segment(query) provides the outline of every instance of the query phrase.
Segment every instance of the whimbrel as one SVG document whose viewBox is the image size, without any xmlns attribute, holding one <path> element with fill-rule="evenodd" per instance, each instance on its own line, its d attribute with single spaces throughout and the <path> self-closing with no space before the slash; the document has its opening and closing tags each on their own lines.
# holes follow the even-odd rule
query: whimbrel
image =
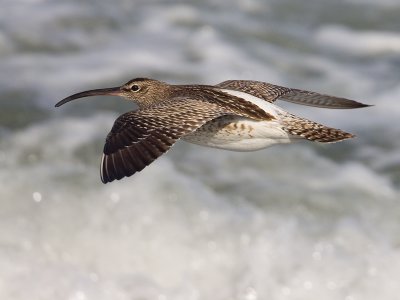
<svg viewBox="0 0 400 300">
<path fill-rule="evenodd" d="M 355 136 L 341 130 L 328 127 L 291 114 L 274 104 L 277 99 L 304 105 L 326 108 L 338 108 L 342 109 L 359 108 L 369 106 L 355 101 L 298 89 L 294 89 L 257 81 L 230 80 L 214 85 L 172 85 L 156 80 L 144 78 L 136 78 L 119 87 L 90 90 L 71 95 L 57 103 L 56 107 L 78 98 L 101 95 L 111 95 L 120 96 L 137 104 L 138 109 L 124 114 L 118 117 L 106 139 L 100 169 L 102 183 L 121 179 L 140 171 L 168 150 L 179 139 L 200 145 L 236 151 L 252 151 L 262 149 L 275 144 L 292 142 L 301 139 L 325 143 L 338 142 Z"/>
</svg>

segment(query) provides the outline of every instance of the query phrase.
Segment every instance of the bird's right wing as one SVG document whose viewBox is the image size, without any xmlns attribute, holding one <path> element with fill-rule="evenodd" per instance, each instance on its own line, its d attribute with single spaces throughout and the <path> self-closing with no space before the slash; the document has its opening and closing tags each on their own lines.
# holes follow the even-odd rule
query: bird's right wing
<svg viewBox="0 0 400 300">
<path fill-rule="evenodd" d="M 344 109 L 359 108 L 369 106 L 365 104 L 349 99 L 327 95 L 305 90 L 289 88 L 258 81 L 238 80 L 230 80 L 217 84 L 215 87 L 243 92 L 247 93 L 272 103 L 278 100 L 282 100 L 298 104 L 323 108 L 340 109 Z"/>
<path fill-rule="evenodd" d="M 175 98 L 170 101 L 166 101 L 157 106 L 126 113 L 120 116 L 115 122 L 110 133 L 108 134 L 104 148 L 104 152 L 101 164 L 101 178 L 104 183 L 130 176 L 146 167 L 165 152 L 178 140 L 182 137 L 194 131 L 209 121 L 221 116 L 235 114 L 230 110 L 224 109 L 223 106 L 214 103 L 188 99 L 189 98 Z"/>
</svg>

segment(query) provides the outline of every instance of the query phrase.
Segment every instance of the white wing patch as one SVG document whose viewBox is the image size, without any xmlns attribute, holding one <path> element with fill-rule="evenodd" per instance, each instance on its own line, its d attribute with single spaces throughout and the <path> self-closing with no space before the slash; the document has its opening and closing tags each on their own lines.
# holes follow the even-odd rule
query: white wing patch
<svg viewBox="0 0 400 300">
<path fill-rule="evenodd" d="M 285 114 L 286 112 L 277 106 L 260 98 L 254 96 L 244 92 L 226 89 L 221 89 L 219 90 L 223 92 L 243 99 L 256 105 L 262 109 L 266 112 L 272 115 L 277 118 L 279 118 L 279 114 Z"/>
</svg>

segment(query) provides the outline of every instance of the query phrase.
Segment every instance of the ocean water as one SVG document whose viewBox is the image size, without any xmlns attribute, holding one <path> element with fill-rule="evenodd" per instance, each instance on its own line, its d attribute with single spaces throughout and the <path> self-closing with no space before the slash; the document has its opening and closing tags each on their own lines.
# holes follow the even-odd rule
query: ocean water
<svg viewBox="0 0 400 300">
<path fill-rule="evenodd" d="M 2 0 L 0 19 L 0 299 L 26 300 L 89 300 L 94 299 L 183 300 L 334 299 L 353 300 L 398 299 L 400 270 L 400 44 L 400 1 L 343 0 L 339 1 L 318 0 L 155 1 L 139 0 L 93 1 Z M 201 147 L 179 142 L 168 153 L 142 172 L 121 181 L 103 185 L 99 177 L 99 165 L 104 138 L 118 115 L 135 107 L 131 104 L 111 97 L 92 98 L 55 109 L 54 103 L 80 90 L 118 85 L 132 78 L 146 76 L 174 83 L 216 83 L 228 79 L 252 79 L 342 96 L 375 105 L 370 108 L 350 111 L 328 110 L 282 104 L 289 111 L 356 134 L 358 138 L 329 146 L 307 143 L 278 146 L 252 153 L 237 153 Z"/>
</svg>

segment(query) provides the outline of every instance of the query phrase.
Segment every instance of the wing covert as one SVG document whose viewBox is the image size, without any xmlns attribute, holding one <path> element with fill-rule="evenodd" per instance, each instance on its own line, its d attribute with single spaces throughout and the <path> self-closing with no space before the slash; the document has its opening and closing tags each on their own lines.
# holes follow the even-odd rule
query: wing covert
<svg viewBox="0 0 400 300">
<path fill-rule="evenodd" d="M 122 115 L 116 120 L 111 130 L 106 139 L 101 164 L 101 179 L 104 183 L 130 176 L 140 171 L 147 166 L 164 153 L 168 151 L 175 142 L 185 135 L 194 131 L 209 121 L 220 116 L 232 114 L 232 112 L 223 109 L 220 105 L 185 98 L 183 99 L 175 99 L 150 108 L 129 112 Z"/>
</svg>

